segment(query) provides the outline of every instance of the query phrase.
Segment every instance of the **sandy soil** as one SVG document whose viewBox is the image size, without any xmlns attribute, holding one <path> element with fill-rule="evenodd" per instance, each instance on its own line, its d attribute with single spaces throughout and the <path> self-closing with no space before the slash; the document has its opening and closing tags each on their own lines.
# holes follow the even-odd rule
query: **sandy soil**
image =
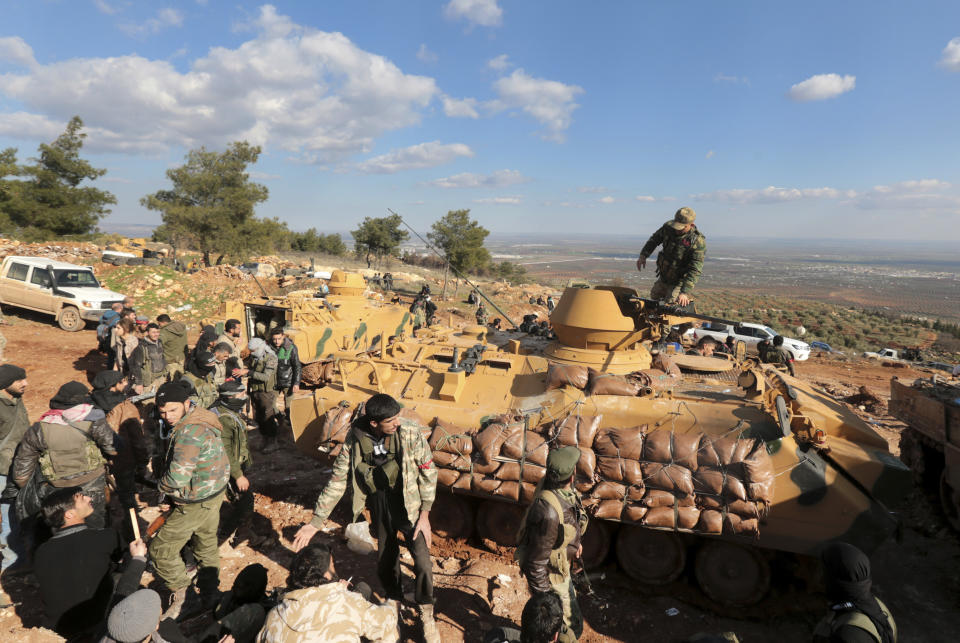
<svg viewBox="0 0 960 643">
<path fill-rule="evenodd" d="M 611 563 L 592 574 L 596 598 L 582 600 L 587 626 L 583 641 L 677 641 L 699 631 L 735 631 L 742 641 L 805 642 L 824 609 L 824 597 L 786 574 L 775 574 L 773 590 L 765 601 L 748 609 L 728 610 L 713 605 L 692 584 L 682 580 L 665 587 L 645 587 L 627 578 Z M 960 631 L 960 583 L 955 572 L 960 554 L 960 538 L 948 528 L 929 498 L 917 489 L 904 509 L 905 526 L 902 543 L 890 541 L 873 556 L 875 588 L 895 613 L 903 641 L 954 641 L 949 632 Z M 477 641 L 487 627 L 517 622 L 528 592 L 508 552 L 492 552 L 479 542 L 435 539 L 433 549 L 441 634 L 445 641 Z M 288 443 L 287 448 L 268 457 L 254 452 L 255 466 L 250 478 L 257 493 L 255 530 L 269 539 L 254 551 L 244 544 L 234 550 L 224 546 L 220 587 L 228 589 L 237 573 L 247 564 L 258 561 L 269 569 L 270 586 L 283 587 L 292 553 L 289 548 L 293 533 L 309 516 L 317 493 L 329 474 L 327 469 L 297 453 Z M 43 317 L 5 310 L 9 324 L 0 328 L 9 341 L 5 357 L 27 369 L 30 386 L 25 398 L 31 418 L 38 416 L 61 383 L 75 378 L 82 381 L 104 366 L 103 358 L 94 352 L 94 330 L 63 333 Z M 907 378 L 921 375 L 907 369 L 890 369 L 874 363 L 851 363 L 815 358 L 798 366 L 799 376 L 840 397 L 856 395 L 864 384 L 885 402 L 891 375 Z M 57 641 L 57 636 L 39 628 L 42 613 L 32 576 L 4 578 L 0 614 L 0 641 Z M 341 528 L 347 519 L 343 506 L 334 514 L 327 537 L 334 545 L 339 575 L 375 582 L 375 557 L 355 555 L 344 546 Z M 886 405 L 873 403 L 857 410 L 888 438 L 894 451 L 901 425 L 883 414 Z M 411 641 L 421 640 L 411 612 L 405 614 L 404 636 Z M 404 558 L 408 575 L 410 559 Z"/>
</svg>

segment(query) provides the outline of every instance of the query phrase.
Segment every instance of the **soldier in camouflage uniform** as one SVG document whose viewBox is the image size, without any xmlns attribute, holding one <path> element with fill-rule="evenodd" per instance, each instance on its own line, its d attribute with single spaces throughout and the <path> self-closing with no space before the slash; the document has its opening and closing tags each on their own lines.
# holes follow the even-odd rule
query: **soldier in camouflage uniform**
<svg viewBox="0 0 960 643">
<path fill-rule="evenodd" d="M 690 303 L 690 295 L 701 274 L 706 248 L 705 238 L 694 225 L 696 214 L 693 209 L 684 207 L 677 211 L 673 220 L 667 222 L 651 236 L 642 249 L 636 267 L 641 271 L 646 265 L 646 260 L 661 243 L 663 247 L 657 259 L 657 280 L 650 293 L 651 299 L 674 302 L 684 307 Z"/>
<path fill-rule="evenodd" d="M 177 618 L 185 602 L 190 581 L 179 553 L 189 541 L 198 562 L 197 586 L 204 606 L 212 607 L 216 601 L 219 582 L 219 559 L 217 535 L 220 509 L 230 474 L 230 464 L 220 437 L 222 427 L 216 415 L 206 409 L 194 407 L 190 400 L 191 390 L 180 381 L 165 384 L 157 390 L 156 403 L 163 420 L 173 428 L 167 455 L 167 468 L 159 480 L 158 488 L 174 506 L 164 525 L 150 543 L 149 552 L 157 576 L 171 592 L 167 616 Z"/>
<path fill-rule="evenodd" d="M 414 597 L 420 609 L 425 639 L 430 643 L 440 640 L 433 617 L 433 592 L 432 563 L 429 551 L 432 536 L 429 513 L 435 498 L 438 471 L 434 464 L 430 447 L 417 425 L 400 419 L 400 404 L 387 394 L 376 394 L 367 401 L 363 414 L 354 423 L 333 466 L 332 476 L 318 498 L 311 522 L 302 526 L 294 539 L 294 549 L 298 550 L 306 545 L 323 524 L 349 485 L 352 490 L 354 522 L 366 506 L 370 509 L 374 534 L 378 541 L 378 575 L 389 598 L 402 598 L 398 532 L 404 533 L 404 542 L 414 559 L 415 588 Z"/>
<path fill-rule="evenodd" d="M 382 605 L 372 603 L 359 591 L 351 591 L 346 581 L 338 581 L 331 551 L 326 544 L 311 544 L 297 553 L 291 566 L 288 581 L 289 591 L 285 593 L 279 604 L 267 615 L 266 621 L 258 639 L 260 643 L 298 643 L 302 641 L 320 641 L 332 643 L 359 643 L 361 639 L 381 643 L 393 643 L 399 640 L 397 603 L 391 599 Z"/>
<path fill-rule="evenodd" d="M 480 302 L 476 311 L 475 314 L 477 324 L 481 326 L 486 326 L 488 321 L 488 315 L 487 311 L 484 306 L 483 302 Z"/>
<path fill-rule="evenodd" d="M 765 350 L 761 355 L 761 361 L 765 363 L 775 364 L 784 366 L 792 376 L 796 376 L 793 358 L 789 352 L 783 348 L 784 337 L 780 335 L 776 335 L 773 340 L 773 345 Z"/>
</svg>

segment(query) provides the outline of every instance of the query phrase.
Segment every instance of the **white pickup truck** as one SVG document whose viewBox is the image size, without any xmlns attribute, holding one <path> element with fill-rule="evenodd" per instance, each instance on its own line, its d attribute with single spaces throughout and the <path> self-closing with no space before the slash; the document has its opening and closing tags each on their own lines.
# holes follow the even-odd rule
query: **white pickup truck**
<svg viewBox="0 0 960 643">
<path fill-rule="evenodd" d="M 7 256 L 0 265 L 0 304 L 18 307 L 54 315 L 62 329 L 72 331 L 83 329 L 86 321 L 98 321 L 106 310 L 114 303 L 124 301 L 124 295 L 101 287 L 90 266 L 82 266 L 41 257 Z"/>
<path fill-rule="evenodd" d="M 728 336 L 733 336 L 735 340 L 742 340 L 746 345 L 748 352 L 756 352 L 756 347 L 759 342 L 765 339 L 771 342 L 778 333 L 769 327 L 760 324 L 744 323 L 729 325 L 712 322 L 707 322 L 700 328 L 689 329 L 685 334 L 690 336 L 695 343 L 704 337 L 711 337 L 722 343 L 726 341 Z M 809 344 L 795 339 L 784 337 L 783 348 L 790 353 L 795 361 L 803 361 L 808 359 L 810 354 L 810 348 Z"/>
</svg>

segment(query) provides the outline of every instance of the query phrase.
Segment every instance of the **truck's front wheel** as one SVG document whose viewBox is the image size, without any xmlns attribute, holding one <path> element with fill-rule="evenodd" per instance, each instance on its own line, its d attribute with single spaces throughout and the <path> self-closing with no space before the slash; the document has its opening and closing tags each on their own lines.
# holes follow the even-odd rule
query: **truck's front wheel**
<svg viewBox="0 0 960 643">
<path fill-rule="evenodd" d="M 80 314 L 77 308 L 70 306 L 66 306 L 61 309 L 58 319 L 59 326 L 66 331 L 77 331 L 84 327 L 85 323 Z"/>
</svg>

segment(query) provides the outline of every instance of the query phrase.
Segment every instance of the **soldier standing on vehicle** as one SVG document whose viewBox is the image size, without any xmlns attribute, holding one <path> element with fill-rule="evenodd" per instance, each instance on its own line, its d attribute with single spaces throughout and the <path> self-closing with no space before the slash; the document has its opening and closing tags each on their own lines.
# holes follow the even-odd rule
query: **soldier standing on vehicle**
<svg viewBox="0 0 960 643">
<path fill-rule="evenodd" d="M 378 543 L 378 575 L 388 598 L 402 600 L 398 531 L 403 533 L 405 545 L 413 556 L 415 583 L 414 599 L 420 610 L 425 640 L 429 643 L 440 641 L 434 618 L 434 597 L 431 559 L 429 549 L 432 539 L 429 515 L 436 495 L 437 471 L 429 445 L 417 426 L 404 423 L 399 416 L 402 406 L 388 394 L 376 394 L 367 401 L 362 415 L 355 421 L 333 466 L 332 476 L 318 498 L 313 519 L 301 527 L 294 539 L 294 550 L 298 551 L 308 544 L 337 504 L 349 484 L 352 488 L 353 518 L 355 523 L 365 505 L 371 512 L 371 526 Z"/>
<path fill-rule="evenodd" d="M 571 576 L 571 564 L 582 556 L 581 539 L 586 530 L 588 520 L 579 495 L 573 487 L 573 479 L 580 453 L 578 447 L 569 446 L 550 451 L 547 462 L 547 471 L 533 502 L 528 509 L 518 535 L 518 545 L 515 556 L 528 583 L 532 595 L 554 591 L 559 597 L 563 606 L 564 626 L 558 640 L 562 642 L 576 641 L 583 632 L 583 620 Z"/>
<path fill-rule="evenodd" d="M 158 577 L 171 593 L 166 617 L 176 619 L 184 607 L 190 582 L 180 553 L 189 541 L 199 567 L 196 584 L 203 607 L 213 607 L 218 597 L 219 573 L 218 530 L 221 506 L 230 477 L 230 465 L 221 440 L 222 427 L 217 416 L 207 409 L 195 407 L 190 401 L 191 389 L 179 381 L 163 384 L 157 391 L 156 404 L 162 419 L 172 428 L 166 459 L 166 469 L 159 478 L 158 488 L 174 506 L 166 521 L 150 543 L 149 553 Z"/>
<path fill-rule="evenodd" d="M 483 302 L 480 302 L 477 309 L 475 314 L 477 325 L 486 326 L 488 321 L 488 315 L 487 311 L 484 306 Z"/>
<path fill-rule="evenodd" d="M 651 236 L 642 249 L 637 262 L 638 271 L 646 267 L 646 260 L 661 243 L 663 247 L 657 258 L 657 280 L 651 290 L 650 297 L 655 300 L 674 301 L 681 306 L 690 304 L 690 296 L 701 274 L 706 248 L 705 238 L 694 224 L 696 213 L 692 208 L 683 207 L 676 212 L 673 220 L 667 222 Z"/>
<path fill-rule="evenodd" d="M 130 379 L 137 394 L 141 394 L 146 390 L 154 389 L 165 381 L 167 376 L 167 365 L 164 353 L 164 347 L 160 337 L 160 327 L 156 324 L 152 323 L 147 326 L 145 337 L 140 339 L 136 348 L 130 357 Z"/>
<path fill-rule="evenodd" d="M 761 355 L 761 360 L 765 363 L 784 365 L 792 376 L 796 376 L 793 358 L 789 352 L 783 348 L 784 339 L 782 335 L 776 335 L 772 341 L 773 345 L 765 350 Z"/>
</svg>

